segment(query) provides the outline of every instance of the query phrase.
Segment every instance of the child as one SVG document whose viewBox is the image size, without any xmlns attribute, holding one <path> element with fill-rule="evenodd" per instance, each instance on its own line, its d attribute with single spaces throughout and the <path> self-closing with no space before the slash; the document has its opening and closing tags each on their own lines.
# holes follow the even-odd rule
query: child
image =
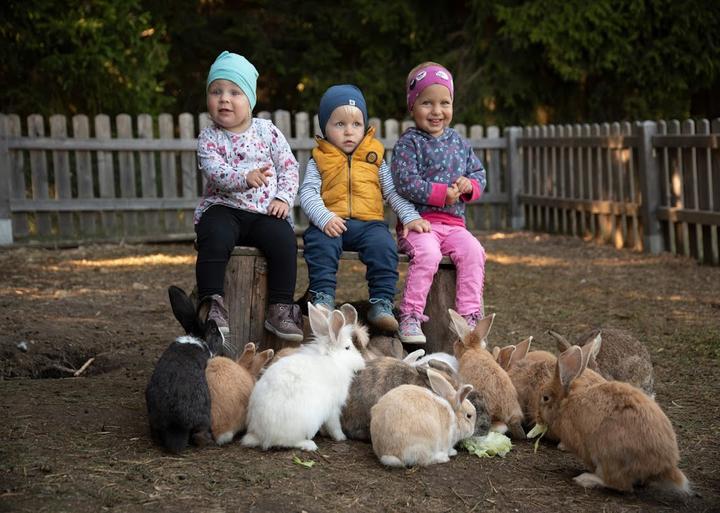
<svg viewBox="0 0 720 513">
<path fill-rule="evenodd" d="M 430 320 L 424 314 L 426 299 L 443 255 L 449 255 L 457 269 L 456 308 L 472 328 L 483 315 L 483 293 L 485 253 L 479 242 L 465 227 L 465 203 L 479 198 L 486 185 L 485 170 L 470 146 L 457 132 L 449 127 L 453 112 L 453 81 L 449 71 L 437 63 L 425 62 L 411 70 L 406 83 L 407 106 L 416 126 L 405 131 L 393 148 L 392 173 L 397 192 L 413 203 L 423 218 L 431 223 L 431 231 L 423 233 L 398 231 L 399 248 L 411 257 L 407 273 L 405 289 L 400 307 L 399 339 L 406 343 L 425 343 L 426 339 L 421 329 L 421 323 Z"/>
<path fill-rule="evenodd" d="M 205 192 L 195 212 L 195 226 L 198 251 L 196 273 L 199 300 L 211 300 L 208 318 L 214 319 L 225 336 L 229 332 L 227 312 L 223 302 L 223 287 L 226 267 L 234 245 L 244 245 L 258 247 L 267 259 L 269 307 L 264 325 L 266 329 L 284 340 L 299 342 L 303 339 L 301 312 L 293 297 L 296 283 L 297 247 L 290 210 L 297 192 L 299 179 L 298 164 L 281 132 L 269 121 L 251 117 L 256 101 L 257 70 L 248 60 L 237 54 L 223 51 L 210 68 L 207 80 L 207 108 L 214 125 L 201 130 L 198 141 L 198 163 L 206 181 Z"/>
<path fill-rule="evenodd" d="M 383 331 L 397 331 L 398 324 L 392 311 L 395 291 L 398 278 L 397 265 L 398 261 L 396 244 L 384 220 L 383 199 L 387 200 L 405 227 L 405 231 L 412 230 L 421 232 L 429 229 L 429 224 L 421 218 L 411 204 L 396 194 L 388 167 L 383 159 L 384 147 L 374 136 L 374 128 L 367 129 L 367 114 L 366 103 L 361 91 L 354 85 L 344 84 L 330 87 L 321 98 L 318 115 L 320 128 L 324 137 L 316 137 L 317 144 L 308 163 L 300 193 L 300 202 L 311 223 L 304 235 L 304 256 L 308 266 L 309 284 L 313 304 L 334 308 L 338 263 L 343 250 L 358 251 L 361 261 L 365 264 L 371 307 L 367 317 L 371 325 Z"/>
</svg>

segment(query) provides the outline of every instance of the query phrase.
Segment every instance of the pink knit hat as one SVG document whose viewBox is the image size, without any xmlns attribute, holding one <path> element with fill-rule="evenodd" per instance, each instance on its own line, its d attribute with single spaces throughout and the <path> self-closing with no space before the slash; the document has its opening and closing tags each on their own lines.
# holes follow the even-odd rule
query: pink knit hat
<svg viewBox="0 0 720 513">
<path fill-rule="evenodd" d="M 410 82 L 407 89 L 407 102 L 408 110 L 411 112 L 415 102 L 420 94 L 428 87 L 435 84 L 439 84 L 447 87 L 452 99 L 454 96 L 454 89 L 452 76 L 450 72 L 442 66 L 436 65 L 431 65 L 420 68 Z"/>
</svg>

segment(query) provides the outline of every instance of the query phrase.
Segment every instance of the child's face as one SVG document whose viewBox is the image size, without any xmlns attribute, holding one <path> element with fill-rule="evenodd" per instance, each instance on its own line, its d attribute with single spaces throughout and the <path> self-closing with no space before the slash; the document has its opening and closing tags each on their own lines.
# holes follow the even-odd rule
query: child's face
<svg viewBox="0 0 720 513">
<path fill-rule="evenodd" d="M 449 90 L 445 86 L 438 84 L 433 84 L 425 89 L 418 97 L 414 104 L 411 113 L 417 128 L 421 129 L 434 137 L 438 137 L 442 134 L 445 127 L 449 126 L 452 119 L 453 109 L 452 98 Z"/>
<path fill-rule="evenodd" d="M 212 120 L 218 125 L 227 130 L 239 133 L 244 131 L 250 126 L 251 120 L 251 111 L 249 102 L 247 97 L 238 85 L 233 82 L 223 79 L 213 80 L 208 89 L 207 96 L 207 104 L 208 112 Z"/>
<path fill-rule="evenodd" d="M 327 140 L 342 150 L 345 154 L 351 154 L 357 147 L 364 137 L 365 131 L 363 116 L 362 112 L 357 107 L 344 105 L 336 108 L 332 113 L 325 128 L 325 135 Z"/>
</svg>

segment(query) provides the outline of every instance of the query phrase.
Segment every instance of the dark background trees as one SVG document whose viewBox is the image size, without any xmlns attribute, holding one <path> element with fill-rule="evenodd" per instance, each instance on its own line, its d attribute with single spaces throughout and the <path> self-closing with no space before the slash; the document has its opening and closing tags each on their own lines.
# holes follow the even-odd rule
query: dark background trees
<svg viewBox="0 0 720 513">
<path fill-rule="evenodd" d="M 486 0 L 446 1 L 361 0 L 333 1 L 156 0 L 28 1 L 8 0 L 0 8 L 0 111 L 22 114 L 202 112 L 205 108 L 204 86 L 207 69 L 217 54 L 226 49 L 246 55 L 260 71 L 257 110 L 315 111 L 320 95 L 331 83 L 352 82 L 363 88 L 371 114 L 383 118 L 405 116 L 403 85 L 408 70 L 422 60 L 436 60 L 450 68 L 456 77 L 456 121 L 488 124 L 567 123 L 650 118 L 714 117 L 720 115 L 720 4 L 714 0 L 594 0 Z"/>
</svg>

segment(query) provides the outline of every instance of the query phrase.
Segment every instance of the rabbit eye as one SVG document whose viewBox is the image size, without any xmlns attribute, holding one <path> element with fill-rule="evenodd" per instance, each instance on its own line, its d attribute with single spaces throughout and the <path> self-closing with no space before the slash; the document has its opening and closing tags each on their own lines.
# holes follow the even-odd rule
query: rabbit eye
<svg viewBox="0 0 720 513">
<path fill-rule="evenodd" d="M 344 348 L 347 350 L 350 350 L 350 345 L 348 345 Z"/>
<path fill-rule="evenodd" d="M 472 417 L 472 415 L 468 413 L 469 414 L 466 414 L 467 419 L 471 419 Z"/>
<path fill-rule="evenodd" d="M 544 402 L 548 402 L 550 401 L 550 397 L 547 395 L 543 395 L 542 397 L 542 401 Z"/>
</svg>

